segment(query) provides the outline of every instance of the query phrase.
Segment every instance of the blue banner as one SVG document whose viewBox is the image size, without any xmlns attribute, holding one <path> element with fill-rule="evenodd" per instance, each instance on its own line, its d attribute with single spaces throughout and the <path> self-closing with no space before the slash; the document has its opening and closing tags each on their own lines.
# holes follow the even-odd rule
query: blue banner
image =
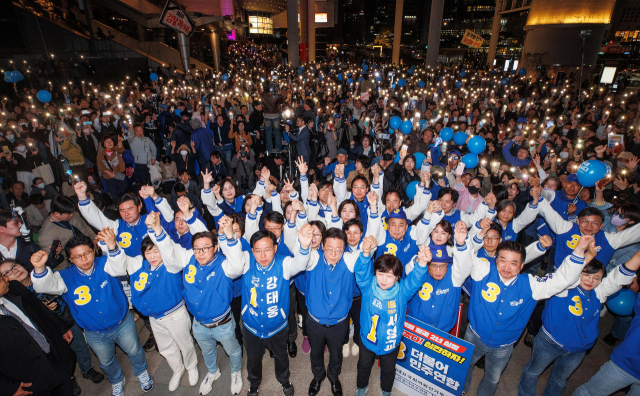
<svg viewBox="0 0 640 396">
<path fill-rule="evenodd" d="M 397 360 L 394 387 L 410 396 L 461 396 L 474 348 L 472 344 L 426 324 L 414 318 L 407 316 L 404 324 L 403 335 Z"/>
</svg>

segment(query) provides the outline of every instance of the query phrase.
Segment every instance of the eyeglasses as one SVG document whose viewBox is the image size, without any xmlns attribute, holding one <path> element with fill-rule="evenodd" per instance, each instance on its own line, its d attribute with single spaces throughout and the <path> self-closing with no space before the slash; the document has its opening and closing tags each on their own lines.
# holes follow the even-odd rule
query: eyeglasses
<svg viewBox="0 0 640 396">
<path fill-rule="evenodd" d="M 595 282 L 600 282 L 602 279 L 602 277 L 598 275 L 594 274 L 590 274 L 582 273 L 581 276 L 586 280 L 587 280 Z"/>
<path fill-rule="evenodd" d="M 258 255 L 269 254 L 273 251 L 273 248 L 267 248 L 258 250 L 254 249 L 252 250 L 254 254 L 254 255 Z"/>
<path fill-rule="evenodd" d="M 176 224 L 183 223 L 187 222 L 183 219 L 185 218 L 177 218 L 177 216 L 174 220 Z"/>
<path fill-rule="evenodd" d="M 352 186 L 352 190 L 364 190 L 368 188 L 365 186 Z"/>
<path fill-rule="evenodd" d="M 2 276 L 7 277 L 15 272 L 20 266 L 19 264 L 13 264 L 10 268 L 1 274 Z"/>
<path fill-rule="evenodd" d="M 440 271 L 445 270 L 448 268 L 448 264 L 438 264 L 430 263 L 428 264 L 429 268 Z"/>
<path fill-rule="evenodd" d="M 213 248 L 213 246 L 202 246 L 204 247 L 195 248 L 195 247 L 193 248 L 194 254 L 204 254 L 208 253 L 211 248 Z"/>
<path fill-rule="evenodd" d="M 341 255 L 344 251 L 344 249 L 335 249 L 337 250 L 331 249 L 324 249 L 325 252 L 329 255 Z"/>
<path fill-rule="evenodd" d="M 495 241 L 500 239 L 500 237 L 485 237 L 484 240 Z"/>
<path fill-rule="evenodd" d="M 80 261 L 86 259 L 90 259 L 94 252 L 93 250 L 89 250 L 91 251 L 86 251 L 85 253 L 71 257 L 70 258 L 71 261 Z"/>
<path fill-rule="evenodd" d="M 449 158 L 453 160 L 459 160 L 459 157 L 454 155 L 455 156 L 450 156 Z"/>
<path fill-rule="evenodd" d="M 283 229 L 283 225 L 279 225 L 277 226 L 265 227 L 265 229 L 273 233 L 275 233 L 277 231 L 281 231 Z"/>
</svg>

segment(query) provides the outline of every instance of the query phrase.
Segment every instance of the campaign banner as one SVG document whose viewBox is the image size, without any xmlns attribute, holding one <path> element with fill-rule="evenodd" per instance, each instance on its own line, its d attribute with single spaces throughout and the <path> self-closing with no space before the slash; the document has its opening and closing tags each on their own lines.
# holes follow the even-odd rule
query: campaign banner
<svg viewBox="0 0 640 396">
<path fill-rule="evenodd" d="M 461 44 L 463 44 L 473 48 L 480 48 L 483 44 L 484 41 L 481 36 L 468 29 L 466 29 L 462 39 Z"/>
<path fill-rule="evenodd" d="M 608 148 L 612 148 L 617 145 L 621 145 L 624 146 L 624 135 L 620 134 L 611 134 L 611 132 L 608 136 Z"/>
<path fill-rule="evenodd" d="M 473 344 L 458 338 L 424 323 L 414 318 L 407 316 L 404 324 L 403 335 L 397 360 L 394 387 L 410 396 L 461 396 L 474 348 Z"/>
<path fill-rule="evenodd" d="M 158 22 L 165 26 L 173 29 L 190 37 L 195 30 L 195 22 L 188 17 L 183 9 L 175 3 L 169 0 L 166 4 Z"/>
</svg>

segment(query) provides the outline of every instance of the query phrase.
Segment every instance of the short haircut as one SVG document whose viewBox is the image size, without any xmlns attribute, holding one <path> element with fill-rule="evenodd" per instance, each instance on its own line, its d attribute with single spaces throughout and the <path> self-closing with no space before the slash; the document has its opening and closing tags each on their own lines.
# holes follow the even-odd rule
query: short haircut
<svg viewBox="0 0 640 396">
<path fill-rule="evenodd" d="M 514 211 L 514 218 L 515 216 L 517 207 L 514 201 L 509 199 L 506 199 L 499 201 L 497 205 L 496 206 L 496 213 L 498 213 L 508 207 L 512 207 Z"/>
<path fill-rule="evenodd" d="M 136 207 L 140 205 L 141 203 L 140 197 L 137 194 L 129 192 L 124 194 L 116 201 L 115 206 L 118 210 L 120 205 L 124 203 L 129 201 L 133 201 Z"/>
<path fill-rule="evenodd" d="M 272 242 L 274 246 L 277 245 L 277 239 L 275 235 L 270 231 L 266 230 L 263 229 L 256 232 L 251 236 L 250 241 L 250 245 L 252 249 L 256 243 L 260 240 L 264 238 L 269 238 Z"/>
<path fill-rule="evenodd" d="M 356 181 L 363 181 L 368 189 L 370 185 L 368 180 L 364 176 L 360 175 L 358 175 L 353 179 L 352 183 L 352 187 Z"/>
<path fill-rule="evenodd" d="M 361 221 L 354 218 L 349 220 L 345 223 L 343 225 L 342 230 L 346 232 L 347 231 L 348 231 L 351 226 L 355 225 L 359 227 L 361 233 L 362 231 L 363 233 L 363 224 Z"/>
<path fill-rule="evenodd" d="M 244 217 L 237 213 L 232 213 L 234 214 L 228 215 L 232 220 L 234 224 L 235 223 L 238 224 L 241 232 L 241 236 L 244 236 L 245 232 L 245 221 Z"/>
<path fill-rule="evenodd" d="M 175 184 L 173 189 L 175 193 L 179 193 L 186 192 L 186 188 L 182 182 L 179 182 Z"/>
<path fill-rule="evenodd" d="M 14 181 L 13 182 L 11 185 L 11 187 L 15 186 L 17 184 L 21 184 L 23 188 L 25 188 L 25 184 L 21 181 L 18 180 Z"/>
<path fill-rule="evenodd" d="M 338 208 L 338 215 L 339 217 L 341 213 L 344 208 L 347 204 L 350 204 L 354 206 L 355 213 L 356 215 L 356 219 L 360 220 L 361 217 L 359 208 L 356 201 L 351 199 L 347 199 L 343 201 L 342 202 Z"/>
<path fill-rule="evenodd" d="M 500 237 L 502 237 L 503 229 L 503 227 L 498 222 L 492 221 L 492 222 L 488 230 L 487 231 L 493 230 L 497 232 Z"/>
<path fill-rule="evenodd" d="M 603 275 L 603 278 L 607 276 L 607 272 L 605 267 L 603 263 L 595 258 L 585 265 L 582 271 L 582 273 L 591 274 L 596 274 L 601 271 L 602 271 Z"/>
<path fill-rule="evenodd" d="M 596 216 L 600 218 L 601 222 L 604 222 L 604 215 L 599 209 L 592 207 L 587 207 L 583 209 L 578 213 L 578 219 L 580 219 L 589 216 Z"/>
<path fill-rule="evenodd" d="M 396 194 L 399 200 L 402 201 L 402 193 L 398 190 L 394 188 L 389 188 L 383 195 L 383 203 L 386 204 L 386 200 L 389 195 Z"/>
<path fill-rule="evenodd" d="M 508 192 L 507 188 L 503 185 L 493 185 L 491 192 L 493 192 L 494 196 L 495 196 L 497 201 L 499 202 L 503 200 L 508 199 Z"/>
<path fill-rule="evenodd" d="M 438 195 L 438 199 L 440 199 L 446 195 L 450 193 L 451 199 L 456 204 L 459 198 L 459 192 L 449 187 L 444 187 L 439 190 Z"/>
<path fill-rule="evenodd" d="M 75 213 L 76 209 L 76 205 L 74 201 L 70 198 L 65 196 L 59 195 L 52 202 L 50 208 L 51 213 L 70 214 Z"/>
<path fill-rule="evenodd" d="M 178 174 L 179 176 L 183 176 L 181 175 L 185 174 L 189 175 L 189 171 L 187 169 L 183 169 L 179 171 Z"/>
<path fill-rule="evenodd" d="M 217 246 L 218 245 L 218 241 L 217 236 L 215 233 L 208 231 L 204 231 L 194 234 L 192 240 L 192 249 L 195 244 L 195 242 L 199 239 L 206 238 L 210 239 L 211 242 L 213 247 Z"/>
<path fill-rule="evenodd" d="M 404 267 L 399 259 L 395 255 L 387 254 L 383 254 L 375 260 L 374 265 L 374 274 L 378 272 L 387 273 L 391 271 L 395 277 L 399 280 L 401 279 Z"/>
<path fill-rule="evenodd" d="M 337 228 L 331 228 L 324 234 L 322 243 L 325 244 L 327 239 L 332 238 L 334 238 L 342 240 L 345 248 L 346 248 L 348 244 L 347 241 L 347 237 L 344 231 L 341 230 Z"/>
<path fill-rule="evenodd" d="M 5 227 L 6 227 L 7 223 L 15 218 L 10 210 L 0 209 L 0 226 Z"/>
<path fill-rule="evenodd" d="M 212 157 L 215 158 L 221 158 L 221 153 L 218 151 L 213 151 L 211 154 Z"/>
<path fill-rule="evenodd" d="M 31 194 L 29 197 L 31 204 L 35 205 L 39 205 L 43 203 L 44 203 L 44 197 L 43 195 L 39 193 L 34 193 L 36 194 Z"/>
<path fill-rule="evenodd" d="M 513 252 L 520 254 L 521 259 L 521 263 L 524 263 L 526 259 L 526 252 L 525 247 L 521 244 L 517 242 L 513 241 L 503 241 L 498 245 L 496 253 L 496 257 L 500 255 L 503 250 Z"/>
<path fill-rule="evenodd" d="M 363 167 L 364 168 L 369 168 L 370 166 L 370 158 L 366 155 L 358 155 L 356 158 L 356 162 L 360 162 L 360 163 Z"/>
<path fill-rule="evenodd" d="M 146 236 L 141 243 L 141 252 L 143 256 L 149 248 L 150 249 L 156 246 L 149 236 Z"/>
<path fill-rule="evenodd" d="M 85 235 L 75 235 L 70 238 L 67 242 L 64 247 L 66 257 L 69 259 L 71 250 L 77 247 L 85 245 L 89 247 L 92 250 L 94 250 L 94 245 L 92 239 Z"/>
<path fill-rule="evenodd" d="M 272 211 L 267 214 L 264 217 L 265 222 L 267 221 L 281 225 L 285 225 L 285 219 L 283 214 L 275 211 Z"/>
</svg>

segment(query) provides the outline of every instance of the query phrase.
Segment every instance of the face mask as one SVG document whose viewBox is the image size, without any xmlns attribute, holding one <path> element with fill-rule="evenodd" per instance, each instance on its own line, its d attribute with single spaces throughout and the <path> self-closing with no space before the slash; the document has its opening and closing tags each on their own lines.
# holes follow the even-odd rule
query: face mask
<svg viewBox="0 0 640 396">
<path fill-rule="evenodd" d="M 188 155 L 188 151 L 184 150 L 181 150 L 180 153 L 183 157 L 184 156 Z"/>
<path fill-rule="evenodd" d="M 560 122 L 557 124 L 559 128 L 560 127 L 561 127 L 565 124 L 562 122 Z"/>
<path fill-rule="evenodd" d="M 21 153 L 27 152 L 26 151 L 26 147 L 24 146 L 19 146 L 16 148 L 16 152 L 17 151 Z"/>
<path fill-rule="evenodd" d="M 93 185 L 95 185 L 98 183 L 94 180 L 90 180 L 89 183 Z"/>
<path fill-rule="evenodd" d="M 569 131 L 568 129 L 563 129 L 562 132 L 563 135 L 567 135 Z"/>
<path fill-rule="evenodd" d="M 623 162 L 619 161 L 618 160 L 616 164 L 617 166 L 617 167 L 621 169 L 626 168 L 625 164 Z"/>
<path fill-rule="evenodd" d="M 469 193 L 473 195 L 478 193 L 479 192 L 479 188 L 475 186 L 471 185 L 467 187 L 469 188 L 468 189 Z"/>
<path fill-rule="evenodd" d="M 44 189 L 45 187 L 45 183 L 40 183 L 36 186 L 39 188 Z"/>
<path fill-rule="evenodd" d="M 7 135 L 6 137 L 10 142 L 14 142 L 15 138 L 15 136 L 13 135 Z"/>
<path fill-rule="evenodd" d="M 568 159 L 569 155 L 569 153 L 565 151 L 559 153 L 560 158 L 564 160 Z"/>
<path fill-rule="evenodd" d="M 629 221 L 629 219 L 624 219 L 619 215 L 611 218 L 611 224 L 615 226 L 621 226 L 627 224 Z"/>
</svg>

